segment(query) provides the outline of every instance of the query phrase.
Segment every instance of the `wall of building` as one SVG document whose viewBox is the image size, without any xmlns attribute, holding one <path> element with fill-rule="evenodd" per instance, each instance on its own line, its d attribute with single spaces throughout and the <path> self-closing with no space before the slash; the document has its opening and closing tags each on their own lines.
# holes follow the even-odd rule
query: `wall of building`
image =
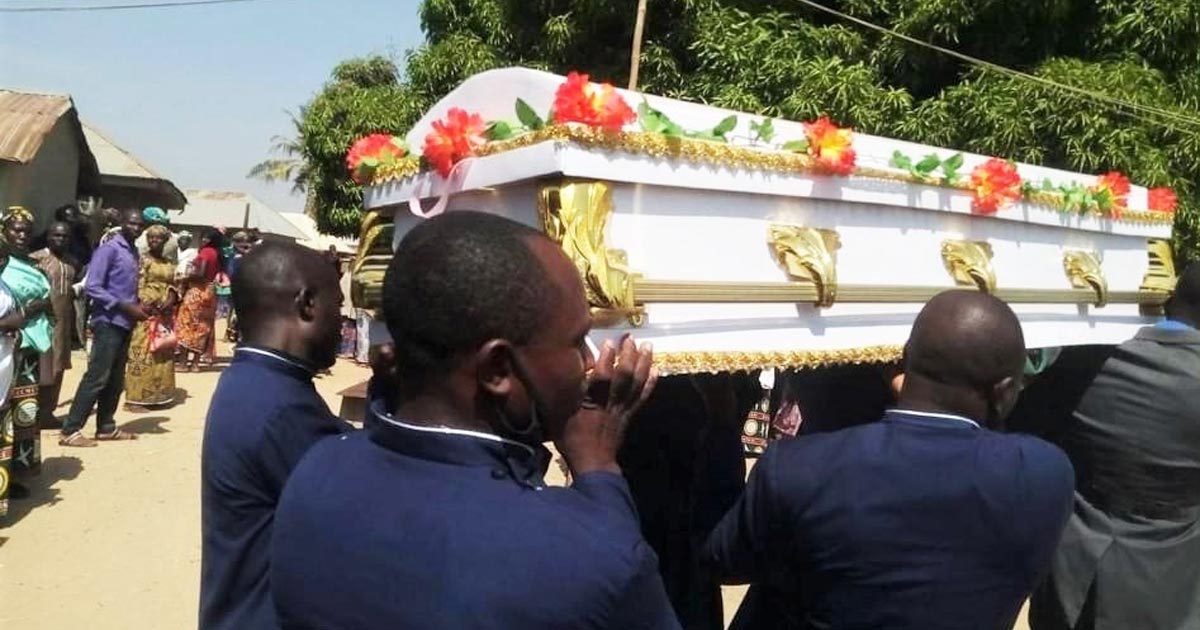
<svg viewBox="0 0 1200 630">
<path fill-rule="evenodd" d="M 76 202 L 77 196 L 80 153 L 73 127 L 65 116 L 59 120 L 46 137 L 34 159 L 27 164 L 0 162 L 0 211 L 14 205 L 21 205 L 30 209 L 38 220 L 34 230 L 40 232 L 52 219 L 54 209 L 64 204 Z"/>
</svg>

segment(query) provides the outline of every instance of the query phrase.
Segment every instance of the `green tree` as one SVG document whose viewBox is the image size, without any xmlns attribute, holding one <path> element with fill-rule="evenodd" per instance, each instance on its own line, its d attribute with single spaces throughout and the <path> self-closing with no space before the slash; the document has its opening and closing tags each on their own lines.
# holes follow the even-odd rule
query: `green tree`
<svg viewBox="0 0 1200 630">
<path fill-rule="evenodd" d="M 640 70 L 643 91 L 768 115 L 804 120 L 823 113 L 865 132 L 1084 172 L 1123 171 L 1140 184 L 1174 186 L 1181 202 L 1176 228 L 1177 252 L 1186 261 L 1200 256 L 1200 109 L 1200 3 L 1155 0 L 817 0 L 820 4 L 913 38 L 1106 97 L 1136 104 L 1132 109 L 977 66 L 829 14 L 796 0 L 650 0 Z M 321 227 L 348 234 L 357 223 L 359 194 L 340 161 L 354 136 L 374 130 L 402 132 L 426 109 L 471 74 L 495 67 L 522 65 L 563 73 L 576 69 L 621 85 L 627 80 L 635 3 L 604 0 L 425 0 L 420 12 L 427 43 L 406 55 L 402 77 L 382 59 L 348 62 L 372 67 L 378 75 L 339 66 L 330 84 L 304 109 L 304 157 L 310 168 L 310 199 Z"/>
</svg>

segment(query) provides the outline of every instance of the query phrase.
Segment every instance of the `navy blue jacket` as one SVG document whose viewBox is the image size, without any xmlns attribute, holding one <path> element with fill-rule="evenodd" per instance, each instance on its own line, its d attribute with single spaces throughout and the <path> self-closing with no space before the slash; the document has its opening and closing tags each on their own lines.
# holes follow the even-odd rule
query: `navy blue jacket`
<svg viewBox="0 0 1200 630">
<path fill-rule="evenodd" d="M 332 414 L 312 383 L 314 372 L 297 359 L 261 349 L 241 347 L 220 378 L 207 417 L 202 449 L 202 555 L 200 609 L 200 629 L 253 629 L 277 627 L 268 582 L 269 545 L 275 508 L 288 476 L 305 452 L 319 439 L 351 428 Z"/>
<path fill-rule="evenodd" d="M 297 467 L 287 485 L 276 514 L 271 583 L 282 627 L 345 630 L 390 628 L 617 629 L 678 627 L 658 574 L 656 556 L 642 539 L 629 490 L 622 476 L 601 472 L 581 475 L 571 488 L 546 487 L 542 481 L 550 453 L 486 434 L 407 425 L 378 412 L 370 429 L 317 444 Z"/>
<path fill-rule="evenodd" d="M 1035 437 L 995 433 L 962 418 L 892 411 L 877 423 L 777 442 L 756 465 L 743 496 L 710 536 L 704 555 L 728 583 L 754 583 L 734 626 L 742 628 L 790 628 L 954 630 L 1011 628 L 1023 602 L 1047 568 L 1071 509 L 1074 477 L 1068 458 L 1056 447 Z"/>
</svg>

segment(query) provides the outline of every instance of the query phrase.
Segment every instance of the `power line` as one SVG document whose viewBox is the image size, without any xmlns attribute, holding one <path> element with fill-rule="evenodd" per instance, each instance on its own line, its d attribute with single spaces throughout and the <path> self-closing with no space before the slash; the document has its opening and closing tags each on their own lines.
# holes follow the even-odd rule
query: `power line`
<svg viewBox="0 0 1200 630">
<path fill-rule="evenodd" d="M 1200 126 L 1200 119 L 1152 106 L 1135 103 L 1075 86 L 1064 84 L 1042 77 L 1006 67 L 911 37 L 893 30 L 841 12 L 810 0 L 796 0 L 802 4 L 893 37 L 951 56 L 971 64 L 1014 77 L 1067 91 L 1117 107 L 1163 117 L 1191 125 Z"/>
<path fill-rule="evenodd" d="M 63 12 L 113 11 L 120 10 L 152 9 L 191 6 L 254 2 L 263 0 L 182 0 L 175 2 L 151 2 L 132 4 L 89 5 L 83 5 L 52 7 L 0 7 L 0 12 L 7 13 Z"/>
</svg>

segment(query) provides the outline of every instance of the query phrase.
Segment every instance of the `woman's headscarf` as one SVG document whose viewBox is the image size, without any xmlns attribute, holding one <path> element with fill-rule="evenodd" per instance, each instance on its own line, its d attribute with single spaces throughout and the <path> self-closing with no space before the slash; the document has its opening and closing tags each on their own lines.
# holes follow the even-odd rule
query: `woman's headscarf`
<svg viewBox="0 0 1200 630">
<path fill-rule="evenodd" d="M 16 222 L 21 221 L 32 224 L 35 220 L 33 215 L 25 206 L 15 205 L 9 207 L 0 219 L 0 222 L 6 227 Z"/>
<path fill-rule="evenodd" d="M 156 224 L 169 224 L 169 218 L 166 212 L 158 207 L 153 206 L 147 207 L 143 210 L 143 218 L 147 223 Z"/>
<path fill-rule="evenodd" d="M 159 224 L 155 224 L 146 228 L 144 232 L 147 236 L 162 236 L 168 238 L 171 234 L 169 229 L 165 225 Z"/>
</svg>

